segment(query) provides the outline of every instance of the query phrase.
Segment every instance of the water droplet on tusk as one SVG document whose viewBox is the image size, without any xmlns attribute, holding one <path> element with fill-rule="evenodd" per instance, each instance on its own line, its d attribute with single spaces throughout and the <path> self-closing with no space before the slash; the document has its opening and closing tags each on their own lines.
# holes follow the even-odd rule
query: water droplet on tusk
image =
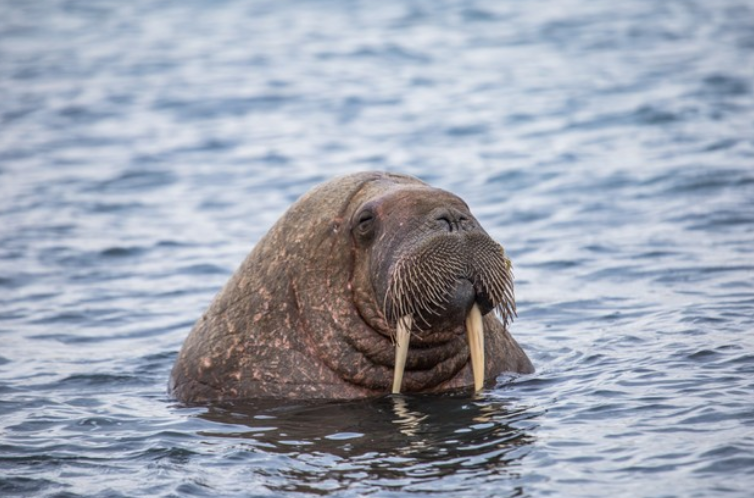
<svg viewBox="0 0 754 498">
<path fill-rule="evenodd" d="M 466 322 L 467 335 L 474 379 L 474 386 L 476 391 L 483 389 L 484 379 L 485 362 L 484 351 L 484 335 L 483 322 L 481 312 L 477 304 L 474 304 L 467 317 Z"/>
<path fill-rule="evenodd" d="M 412 324 L 412 319 L 411 315 L 402 316 L 398 321 L 397 326 L 395 346 L 395 364 L 393 386 L 392 392 L 396 394 L 400 393 L 408 351 L 410 335 L 410 331 Z"/>
</svg>

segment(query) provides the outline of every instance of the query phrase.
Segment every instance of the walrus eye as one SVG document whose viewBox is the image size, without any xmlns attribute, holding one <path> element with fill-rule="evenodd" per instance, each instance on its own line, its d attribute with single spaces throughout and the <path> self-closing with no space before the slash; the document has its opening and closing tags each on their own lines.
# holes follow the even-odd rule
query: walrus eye
<svg viewBox="0 0 754 498">
<path fill-rule="evenodd" d="M 375 217 L 373 211 L 366 209 L 360 213 L 357 219 L 356 231 L 362 236 L 366 236 L 370 235 L 373 230 Z"/>
</svg>

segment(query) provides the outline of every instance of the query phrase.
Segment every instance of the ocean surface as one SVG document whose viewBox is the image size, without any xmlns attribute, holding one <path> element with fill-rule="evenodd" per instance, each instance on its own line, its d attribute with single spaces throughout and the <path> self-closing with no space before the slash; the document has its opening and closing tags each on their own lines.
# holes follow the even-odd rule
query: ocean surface
<svg viewBox="0 0 754 498">
<path fill-rule="evenodd" d="M 754 486 L 754 4 L 748 0 L 504 1 L 146 1 L 0 0 L 0 496 L 7 497 L 361 497 L 750 497 Z M 511 330 L 538 367 L 535 375 L 501 377 L 481 395 L 406 396 L 337 403 L 253 403 L 231 406 L 182 407 L 165 392 L 169 371 L 186 334 L 247 253 L 287 207 L 312 186 L 338 175 L 364 169 L 405 172 L 460 195 L 513 259 L 519 315 Z"/>
</svg>

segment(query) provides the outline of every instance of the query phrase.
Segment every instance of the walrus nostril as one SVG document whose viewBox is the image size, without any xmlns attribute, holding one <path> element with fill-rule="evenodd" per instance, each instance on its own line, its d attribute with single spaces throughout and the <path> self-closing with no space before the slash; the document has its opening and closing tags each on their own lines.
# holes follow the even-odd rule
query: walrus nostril
<svg viewBox="0 0 754 498">
<path fill-rule="evenodd" d="M 465 216 L 461 215 L 459 218 L 458 223 L 459 229 L 462 231 L 469 231 L 473 230 L 477 227 L 476 226 L 473 221 L 469 218 Z"/>
<path fill-rule="evenodd" d="M 438 216 L 437 215 L 436 220 L 441 228 L 450 232 L 453 232 L 456 228 L 454 224 L 449 215 L 445 214 L 442 214 Z"/>
<path fill-rule="evenodd" d="M 438 228 L 449 232 L 468 231 L 473 230 L 475 227 L 474 223 L 471 218 L 461 211 L 454 208 L 443 207 L 435 210 L 433 213 L 434 220 Z"/>
<path fill-rule="evenodd" d="M 467 218 L 464 214 L 456 210 L 457 209 L 443 207 L 435 210 L 433 214 L 438 226 L 439 227 L 450 232 L 458 231 L 462 229 L 462 224 Z"/>
</svg>

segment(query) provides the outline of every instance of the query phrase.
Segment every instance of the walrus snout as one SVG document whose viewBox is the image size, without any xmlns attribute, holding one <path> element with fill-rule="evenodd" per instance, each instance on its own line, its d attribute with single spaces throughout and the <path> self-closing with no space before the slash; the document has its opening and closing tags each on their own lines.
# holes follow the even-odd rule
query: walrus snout
<svg viewBox="0 0 754 498">
<path fill-rule="evenodd" d="M 495 242 L 480 228 L 470 226 L 473 218 L 443 207 L 431 211 L 436 224 L 428 231 L 408 237 L 408 243 L 400 243 L 389 272 L 388 284 L 384 299 L 385 307 L 384 314 L 394 325 L 395 350 L 393 392 L 400 393 L 410 344 L 417 342 L 421 344 L 445 340 L 448 334 L 455 335 L 465 331 L 476 391 L 481 389 L 485 379 L 485 353 L 483 316 L 495 308 L 505 324 L 515 312 L 510 262 L 501 246 Z M 410 341 L 413 333 L 418 341 Z"/>
<path fill-rule="evenodd" d="M 384 305 L 383 314 L 393 327 L 401 317 L 411 314 L 415 329 L 433 329 L 443 331 L 462 323 L 471 307 L 476 304 L 483 316 L 496 309 L 506 323 L 516 313 L 510 264 L 502 247 L 479 228 L 464 228 L 458 233 L 445 229 L 441 232 L 435 229 L 429 234 L 401 245 L 400 250 L 393 253 L 388 268 L 376 263 L 378 285 L 376 289 Z M 459 217 L 441 221 L 454 229 L 462 226 L 463 220 Z M 448 210 L 436 211 L 445 217 Z M 470 225 L 474 219 L 466 219 Z"/>
</svg>

